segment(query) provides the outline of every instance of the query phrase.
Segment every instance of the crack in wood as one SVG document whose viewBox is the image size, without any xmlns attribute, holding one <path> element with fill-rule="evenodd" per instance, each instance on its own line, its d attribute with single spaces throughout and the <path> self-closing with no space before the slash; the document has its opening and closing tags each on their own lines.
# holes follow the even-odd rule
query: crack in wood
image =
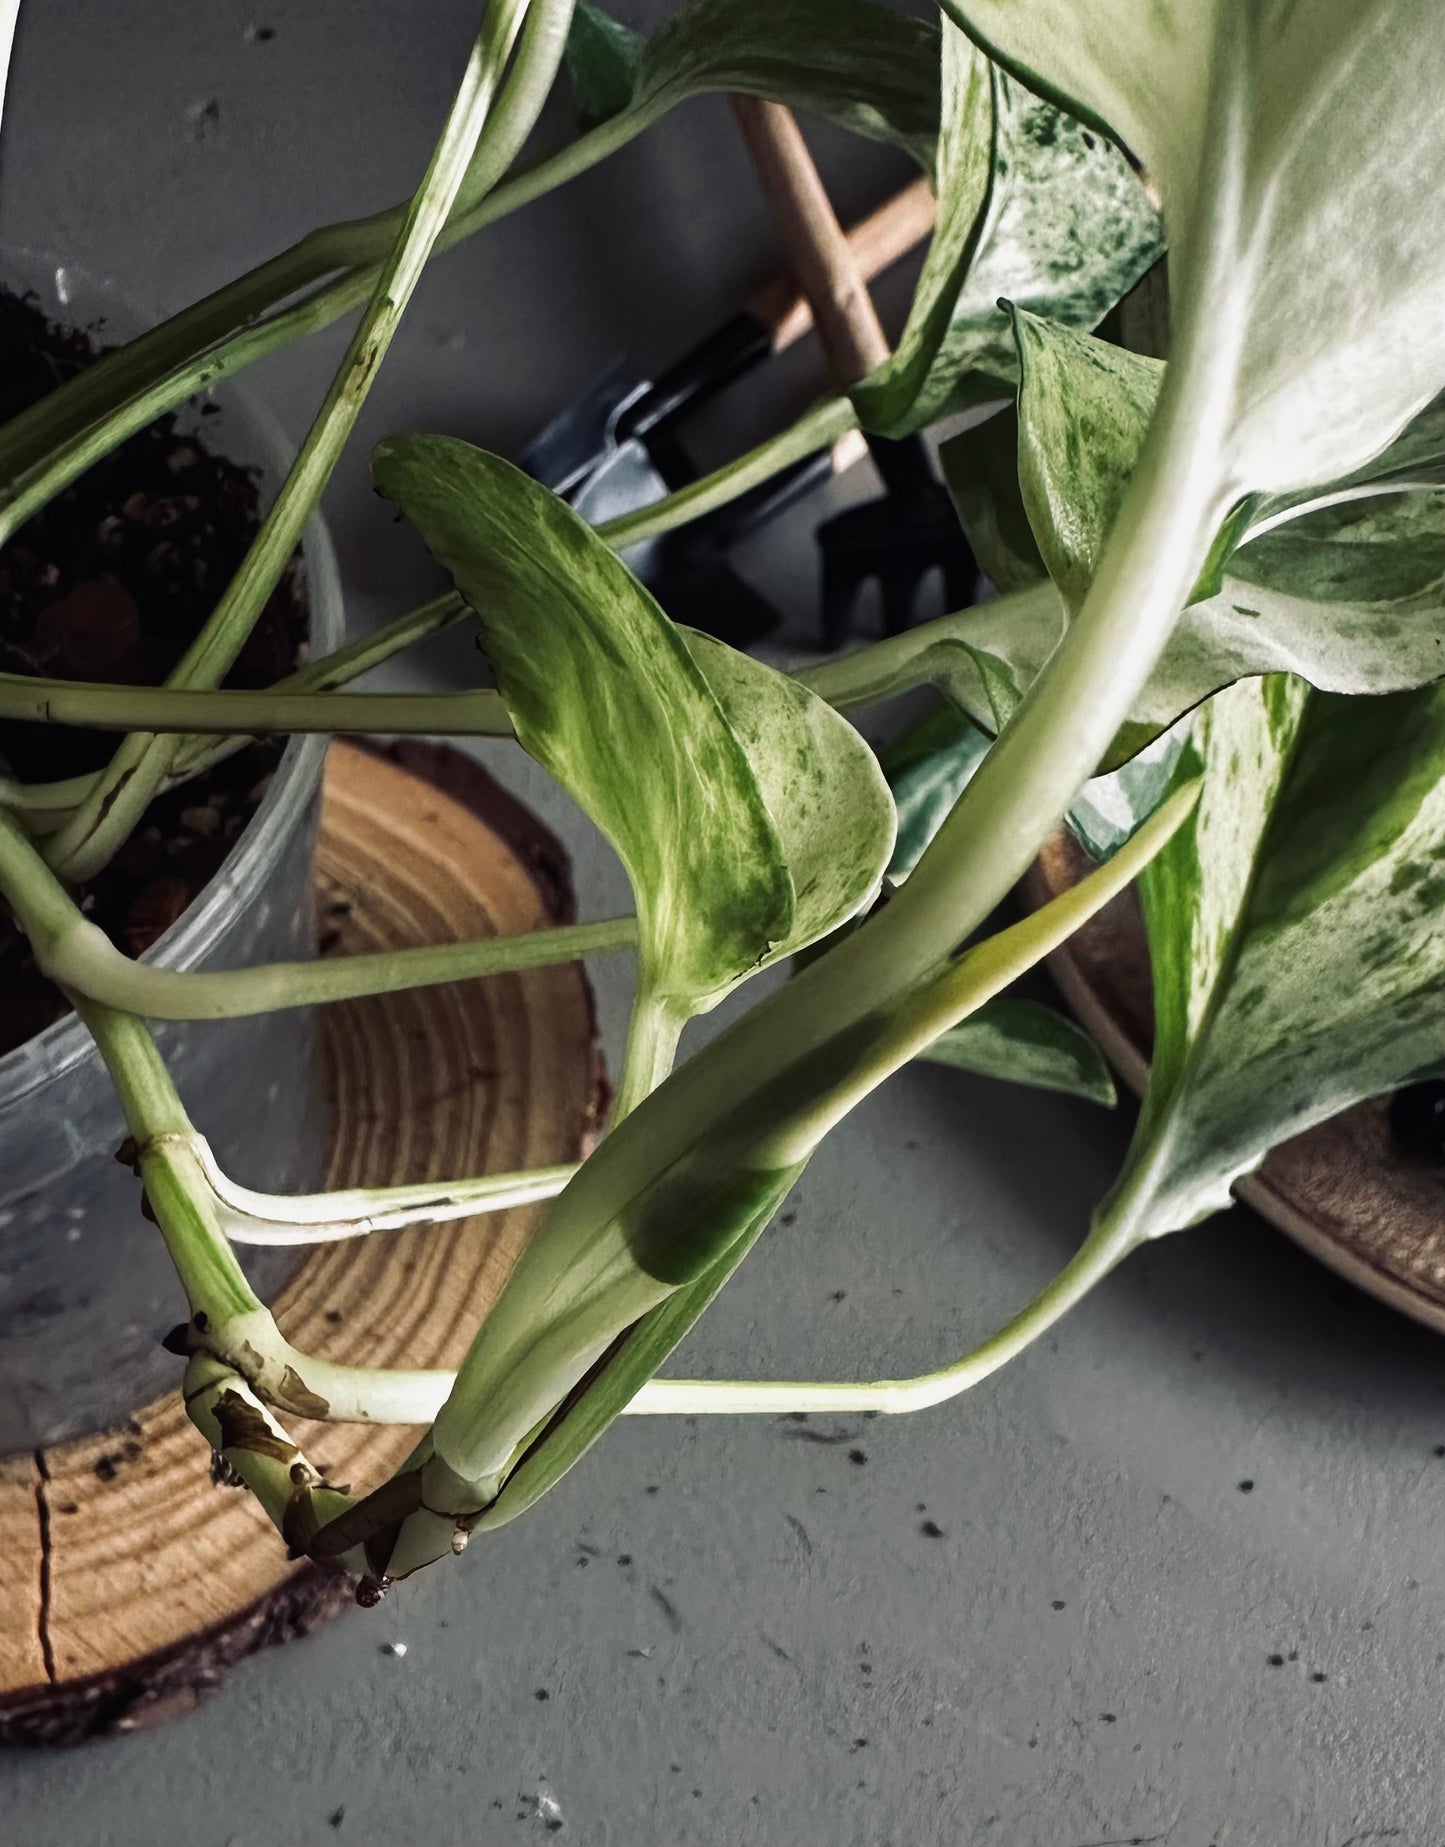
<svg viewBox="0 0 1445 1847">
<path fill-rule="evenodd" d="M 0 1695 L 0 1743 L 67 1743 L 90 1735 L 140 1729 L 190 1709 L 232 1664 L 259 1646 L 301 1634 L 354 1600 L 346 1574 L 291 1566 L 267 1524 L 206 1484 L 204 1442 L 172 1395 L 140 1414 L 150 1464 L 108 1486 L 96 1475 L 93 1439 L 21 1455 L 10 1479 L 24 1544 L 9 1563 L 31 1583 L 17 1633 L 0 1638 L 0 1656 L 17 1690 Z M 602 1115 L 600 1061 L 588 992 L 575 968 L 531 973 L 479 1005 L 485 982 L 459 1000 L 382 999 L 335 1010 L 326 1025 L 327 1056 L 337 1077 L 333 1185 L 379 1185 L 407 1177 L 393 1165 L 414 1156 L 423 1174 L 467 1171 L 480 1146 L 505 1170 L 576 1158 Z M 333 748 L 320 873 L 355 910 L 344 946 L 385 947 L 411 941 L 441 892 L 465 935 L 558 922 L 552 904 L 534 899 L 536 853 L 517 854 L 532 879 L 519 881 L 512 856 L 446 792 L 433 794 L 403 768 L 347 746 Z M 383 1270 L 417 1302 L 417 1363 L 444 1364 L 455 1328 L 475 1326 L 498 1287 L 501 1253 L 478 1247 L 461 1227 L 356 1240 L 344 1276 L 312 1257 L 290 1289 L 296 1328 L 334 1311 L 338 1359 L 360 1358 L 364 1309 Z M 519 1093 L 498 1116 L 490 1097 L 408 1117 L 428 1048 L 443 1042 L 458 1061 L 518 1073 Z M 337 1425 L 326 1436 L 335 1474 L 380 1478 L 404 1464 L 414 1438 L 404 1429 Z M 105 1559 L 73 1561 L 75 1535 L 105 1520 Z M 221 1379 L 196 1389 L 196 1413 L 226 1387 Z M 213 1542 L 226 1546 L 227 1569 L 214 1568 Z M 514 1065 L 513 1044 L 532 1046 L 532 1059 Z M 375 861 L 370 847 L 381 824 L 386 852 Z"/>
<path fill-rule="evenodd" d="M 57 1683 L 58 1677 L 50 1631 L 52 1595 L 52 1542 L 50 1512 L 47 1492 L 50 1476 L 44 1449 L 38 1446 L 34 1453 L 36 1473 L 35 1493 L 40 1547 L 39 1572 L 39 1604 L 37 1620 L 37 1632 L 47 1679 L 52 1685 Z"/>
</svg>

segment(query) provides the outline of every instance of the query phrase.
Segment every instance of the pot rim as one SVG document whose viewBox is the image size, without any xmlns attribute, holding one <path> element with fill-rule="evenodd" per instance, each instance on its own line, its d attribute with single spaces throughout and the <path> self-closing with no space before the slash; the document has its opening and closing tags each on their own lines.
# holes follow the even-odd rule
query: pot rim
<svg viewBox="0 0 1445 1847">
<path fill-rule="evenodd" d="M 189 907 L 140 958 L 144 963 L 184 970 L 199 964 L 223 932 L 224 921 L 247 908 L 315 792 L 329 740 L 323 734 L 289 739 L 268 790 L 222 866 Z M 0 274 L 37 291 L 47 314 L 87 324 L 77 293 L 139 324 L 150 324 L 122 288 L 71 264 L 62 264 L 31 249 L 0 252 Z M 0 1057 L 0 1111 L 12 1108 L 34 1091 L 64 1075 L 83 1060 L 100 1056 L 78 1016 L 70 1014 Z M 237 446 L 253 452 L 247 463 L 260 468 L 263 484 L 284 478 L 297 449 L 271 410 L 246 389 L 228 380 L 218 391 L 199 394 L 201 401 L 220 405 L 224 412 L 217 451 L 229 457 Z M 318 653 L 339 647 L 344 630 L 344 606 L 335 554 L 323 518 L 316 513 L 307 524 L 300 543 L 301 579 L 308 605 L 310 646 Z"/>
</svg>

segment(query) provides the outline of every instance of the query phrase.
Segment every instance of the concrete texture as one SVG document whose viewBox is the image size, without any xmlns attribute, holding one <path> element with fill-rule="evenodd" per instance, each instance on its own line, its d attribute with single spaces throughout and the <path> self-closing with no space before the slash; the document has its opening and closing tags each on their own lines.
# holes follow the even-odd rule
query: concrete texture
<svg viewBox="0 0 1445 1847">
<path fill-rule="evenodd" d="M 1445 1838 L 1438 1767 L 1445 1593 L 1445 1348 L 1352 1293 L 1242 1213 L 1138 1257 L 1043 1345 L 965 1402 L 899 1423 L 641 1422 L 619 1428 L 531 1517 L 323 1635 L 248 1663 L 200 1714 L 159 1734 L 53 1755 L 0 1757 L 0 1837 L 32 1847 L 410 1842 L 488 1847 L 557 1835 L 592 1847 L 1164 1844 L 1170 1847 L 1433 1847 Z M 390 203 L 418 173 L 472 21 L 466 1 L 316 0 L 267 8 L 51 0 L 26 12 L 0 166 L 0 237 L 109 274 L 158 309 L 172 309 L 322 219 Z M 816 1161 L 788 1212 L 686 1347 L 687 1371 L 838 1376 L 918 1370 L 993 1327 L 1060 1265 L 1119 1159 L 1127 1122 L 944 1071 L 913 1071 L 892 1083 Z M 415 544 L 369 499 L 362 470 L 367 442 L 396 427 L 448 429 L 505 449 L 624 341 L 651 362 L 673 354 L 765 271 L 767 232 L 724 110 L 696 103 L 609 167 L 450 257 L 426 284 L 329 501 L 357 626 L 401 609 L 434 581 Z M 567 834 L 594 915 L 621 900 L 608 856 L 509 752 L 492 755 Z M 253 374 L 256 389 L 299 431 L 337 345 L 324 339 Z M 901 172 L 883 151 L 819 139 L 844 208 L 874 203 Z M 806 621 L 809 539 L 800 521 L 749 560 Z M 616 1045 L 626 970 L 598 969 L 605 1021 Z M 410 671 L 412 683 L 466 671 L 456 644 Z M 802 359 L 777 382 L 782 396 L 807 390 Z"/>
</svg>

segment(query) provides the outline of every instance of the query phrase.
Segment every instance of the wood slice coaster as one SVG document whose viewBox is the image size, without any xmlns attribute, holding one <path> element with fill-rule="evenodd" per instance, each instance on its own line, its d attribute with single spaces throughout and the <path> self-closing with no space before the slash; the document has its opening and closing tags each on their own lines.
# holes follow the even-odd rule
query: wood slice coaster
<svg viewBox="0 0 1445 1847">
<path fill-rule="evenodd" d="M 134 1730 L 188 1709 L 244 1654 L 304 1631 L 352 1600 L 346 1580 L 287 1560 L 281 1541 L 249 1494 L 211 1485 L 208 1449 L 172 1394 L 140 1408 L 123 1428 L 0 1462 L 0 1740 L 65 1743 L 97 1732 Z M 607 1091 L 586 974 L 579 963 L 339 1005 L 321 1010 L 333 1100 L 332 1187 L 387 1184 L 541 1166 L 580 1158 L 592 1144 Z M 530 930 L 573 915 L 563 850 L 481 770 L 456 753 L 413 744 L 384 754 L 338 743 L 328 756 L 316 879 L 324 940 L 337 954 Z M 429 1367 L 457 1365 L 542 1208 L 535 1207 L 316 1248 L 274 1306 L 280 1326 L 296 1345 L 339 1361 Z M 299 1443 L 333 1480 L 373 1486 L 410 1453 L 415 1430 L 295 1422 Z"/>
<path fill-rule="evenodd" d="M 1255 1174 L 1235 1184 L 1236 1195 L 1326 1264 L 1369 1293 L 1436 1330 L 1445 1330 L 1445 1175 L 1401 1156 L 1388 1131 L 1388 1097 L 1370 1100 L 1278 1146 Z M 1138 898 L 1132 888 L 1115 899 L 1050 959 L 1050 970 L 1076 1013 L 1129 1087 L 1142 1094 L 1154 1028 L 1148 949 Z M 1093 864 L 1071 835 L 1061 829 L 1047 845 L 1025 883 L 1029 901 L 1037 907 L 1078 881 Z"/>
</svg>

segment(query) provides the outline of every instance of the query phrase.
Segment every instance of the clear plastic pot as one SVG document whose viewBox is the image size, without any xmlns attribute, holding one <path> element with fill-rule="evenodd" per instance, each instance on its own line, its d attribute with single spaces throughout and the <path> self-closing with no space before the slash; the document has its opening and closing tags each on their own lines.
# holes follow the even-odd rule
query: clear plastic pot
<svg viewBox="0 0 1445 1847">
<path fill-rule="evenodd" d="M 157 1342 L 185 1314 L 185 1303 L 158 1233 L 141 1215 L 138 1182 L 114 1158 L 126 1131 L 105 1071 L 81 1023 L 71 1015 L 0 1060 L 0 1455 L 107 1427 L 177 1379 L 177 1363 Z M 188 1110 L 229 1171 L 249 1185 L 278 1191 L 311 1189 L 323 1183 L 329 1139 L 316 1022 L 304 1009 L 235 1022 L 164 1025 L 156 1034 Z M 324 739 L 292 741 L 262 803 L 217 877 L 144 958 L 174 968 L 217 968 L 314 954 L 316 937 L 311 885 Z M 118 292 L 65 267 L 13 255 L 0 260 L 6 284 L 34 290 L 52 317 L 99 330 L 103 340 L 122 340 L 144 323 Z M 218 393 L 203 428 L 207 447 L 259 470 L 263 498 L 284 473 L 292 451 L 280 431 L 256 404 L 232 385 Z M 339 646 L 344 622 L 335 562 L 324 527 L 313 520 L 302 545 L 313 654 Z M 296 1267 L 296 1252 L 240 1253 L 261 1296 L 272 1297 Z"/>
</svg>

